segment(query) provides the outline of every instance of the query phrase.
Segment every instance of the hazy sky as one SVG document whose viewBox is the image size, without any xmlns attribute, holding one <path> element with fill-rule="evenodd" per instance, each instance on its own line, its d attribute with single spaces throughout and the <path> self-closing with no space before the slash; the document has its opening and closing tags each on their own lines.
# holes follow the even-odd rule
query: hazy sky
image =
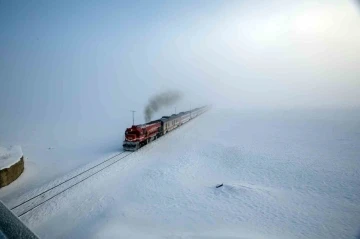
<svg viewBox="0 0 360 239">
<path fill-rule="evenodd" d="M 355 1 L 336 0 L 282 1 L 147 1 L 13 1 L 1 0 L 0 8 L 0 119 L 5 121 L 21 118 L 28 120 L 65 119 L 71 117 L 81 120 L 95 118 L 104 115 L 118 117 L 129 116 L 128 109 L 140 110 L 139 117 L 150 95 L 169 89 L 177 89 L 183 91 L 186 98 L 177 106 L 180 110 L 207 102 L 221 106 L 245 108 L 343 108 L 360 107 L 360 10 Z"/>
</svg>

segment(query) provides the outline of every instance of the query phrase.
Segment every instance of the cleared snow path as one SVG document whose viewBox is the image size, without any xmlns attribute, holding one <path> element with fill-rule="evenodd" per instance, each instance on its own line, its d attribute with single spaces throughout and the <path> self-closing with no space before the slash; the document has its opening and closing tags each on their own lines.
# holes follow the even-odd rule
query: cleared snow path
<svg viewBox="0 0 360 239">
<path fill-rule="evenodd" d="M 237 112 L 212 110 L 174 132 L 123 159 L 117 163 L 50 200 L 20 218 L 39 235 L 44 238 L 239 238 L 356 238 L 359 232 L 360 212 L 359 144 L 360 140 L 359 121 L 336 121 L 289 118 L 282 116 L 258 116 Z M 223 182 L 222 188 L 215 187 Z"/>
</svg>

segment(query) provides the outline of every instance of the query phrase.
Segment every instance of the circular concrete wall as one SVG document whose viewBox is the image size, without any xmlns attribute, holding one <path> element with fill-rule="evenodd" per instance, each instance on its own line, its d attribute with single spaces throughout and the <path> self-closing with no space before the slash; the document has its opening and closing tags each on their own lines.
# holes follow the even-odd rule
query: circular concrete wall
<svg viewBox="0 0 360 239">
<path fill-rule="evenodd" d="M 8 185 L 15 180 L 21 175 L 24 170 L 24 158 L 23 156 L 19 159 L 20 160 L 8 168 L 4 168 L 0 170 L 0 188 Z"/>
</svg>

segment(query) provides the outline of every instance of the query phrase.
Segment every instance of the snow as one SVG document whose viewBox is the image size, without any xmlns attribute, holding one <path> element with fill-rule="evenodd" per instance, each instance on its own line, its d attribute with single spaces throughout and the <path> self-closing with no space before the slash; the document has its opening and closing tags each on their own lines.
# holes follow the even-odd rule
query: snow
<svg viewBox="0 0 360 239">
<path fill-rule="evenodd" d="M 113 118 L 109 119 L 105 119 L 108 123 L 94 122 L 90 119 L 80 124 L 72 120 L 61 120 L 62 124 L 42 123 L 39 126 L 37 122 L 23 122 L 22 127 L 18 127 L 17 124 L 0 124 L 0 145 L 7 147 L 14 145 L 20 145 L 24 154 L 24 171 L 18 179 L 9 185 L 0 189 L 0 198 L 6 206 L 12 199 L 17 198 L 32 191 L 40 188 L 52 181 L 56 181 L 65 175 L 94 162 L 100 161 L 122 151 L 122 144 L 124 137 L 125 128 L 132 123 L 121 122 L 118 118 Z"/>
<path fill-rule="evenodd" d="M 140 150 L 114 164 L 110 167 L 68 190 L 21 217 L 23 221 L 42 238 L 70 237 L 75 238 L 355 238 L 359 235 L 360 209 L 360 123 L 357 117 L 346 117 L 341 114 L 331 117 L 322 112 L 308 114 L 289 112 L 282 114 L 272 112 L 258 113 L 214 109 Z M 8 199 L 8 205 L 14 205 L 29 195 L 23 197 Z M 216 185 L 224 183 L 222 187 L 216 189 Z"/>
<path fill-rule="evenodd" d="M 9 168 L 20 160 L 21 157 L 23 156 L 21 147 L 19 146 L 12 146 L 7 148 L 3 147 L 0 146 L 0 170 L 5 168 Z"/>
</svg>

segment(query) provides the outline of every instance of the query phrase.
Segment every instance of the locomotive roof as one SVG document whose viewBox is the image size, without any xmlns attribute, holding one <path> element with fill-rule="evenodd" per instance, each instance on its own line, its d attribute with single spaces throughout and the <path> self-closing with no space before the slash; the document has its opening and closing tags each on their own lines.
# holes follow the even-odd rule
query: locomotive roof
<svg viewBox="0 0 360 239">
<path fill-rule="evenodd" d="M 154 120 L 156 121 L 152 121 L 144 124 L 136 125 L 134 125 L 130 128 L 128 129 L 134 128 L 132 127 L 137 127 L 144 128 L 155 124 L 160 122 L 160 120 Z"/>
<path fill-rule="evenodd" d="M 141 125 L 141 127 L 146 127 L 159 123 L 159 120 L 155 121 L 152 121 L 148 123 Z"/>
</svg>

